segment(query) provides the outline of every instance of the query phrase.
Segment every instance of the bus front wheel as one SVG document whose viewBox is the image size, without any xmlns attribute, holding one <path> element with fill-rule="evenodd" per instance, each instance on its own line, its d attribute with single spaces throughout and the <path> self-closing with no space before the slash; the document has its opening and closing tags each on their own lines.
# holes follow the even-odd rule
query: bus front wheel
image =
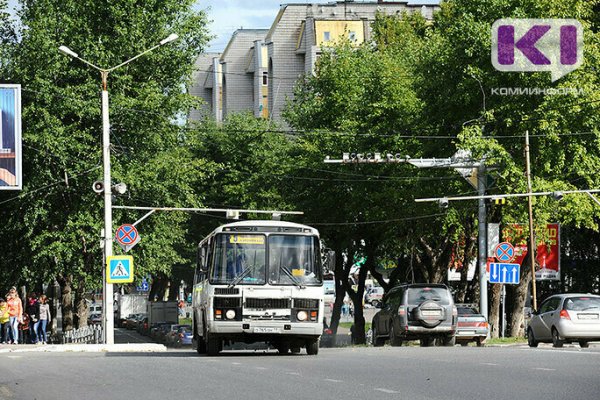
<svg viewBox="0 0 600 400">
<path fill-rule="evenodd" d="M 210 356 L 215 356 L 219 354 L 219 353 L 222 349 L 222 341 L 219 337 L 215 337 L 209 333 L 207 333 L 206 338 L 206 345 L 207 355 Z"/>
<path fill-rule="evenodd" d="M 307 341 L 306 348 L 307 354 L 310 355 L 317 355 L 319 350 L 319 340 L 317 339 L 313 340 L 311 340 Z"/>
</svg>

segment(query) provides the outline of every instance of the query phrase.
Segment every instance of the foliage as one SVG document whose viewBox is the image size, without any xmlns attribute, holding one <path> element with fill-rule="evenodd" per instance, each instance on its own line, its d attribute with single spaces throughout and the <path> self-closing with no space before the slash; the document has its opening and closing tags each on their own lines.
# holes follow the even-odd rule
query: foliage
<svg viewBox="0 0 600 400">
<path fill-rule="evenodd" d="M 22 85 L 23 102 L 24 190 L 18 198 L 1 192 L 3 225 L 0 229 L 0 242 L 6 244 L 0 266 L 7 285 L 19 282 L 35 286 L 62 276 L 73 275 L 76 287 L 96 288 L 101 284 L 102 253 L 99 241 L 103 220 L 103 199 L 90 190 L 93 181 L 102 179 L 100 90 L 101 81 L 99 72 L 57 51 L 59 45 L 66 45 L 85 59 L 102 67 L 113 67 L 153 46 L 173 32 L 181 36 L 179 40 L 161 47 L 109 74 L 108 87 L 110 100 L 112 171 L 113 183 L 124 182 L 129 186 L 126 197 L 115 197 L 114 205 L 163 206 L 192 206 L 202 204 L 195 188 L 207 169 L 203 160 L 195 158 L 186 146 L 186 130 L 179 120 L 197 101 L 181 91 L 190 78 L 194 62 L 207 40 L 206 15 L 192 8 L 194 1 L 156 0 L 141 2 L 130 0 L 106 3 L 88 0 L 23 0 L 21 5 L 18 41 L 11 46 L 4 79 Z M 142 241 L 132 252 L 136 260 L 138 277 L 159 272 L 170 273 L 171 265 L 187 262 L 179 246 L 185 247 L 187 215 L 156 214 L 139 225 Z M 142 216 L 139 212 L 114 210 L 114 224 L 131 223 Z"/>
</svg>

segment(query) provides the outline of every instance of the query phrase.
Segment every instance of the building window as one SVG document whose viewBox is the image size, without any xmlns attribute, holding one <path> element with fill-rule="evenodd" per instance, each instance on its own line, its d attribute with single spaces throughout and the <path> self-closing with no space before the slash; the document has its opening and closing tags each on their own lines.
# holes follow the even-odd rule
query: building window
<svg viewBox="0 0 600 400">
<path fill-rule="evenodd" d="M 348 36 L 350 41 L 353 42 L 357 41 L 356 40 L 356 32 L 352 31 L 350 31 Z"/>
<path fill-rule="evenodd" d="M 262 84 L 263 86 L 267 86 L 268 84 L 268 72 L 263 72 L 262 75 Z"/>
<path fill-rule="evenodd" d="M 329 31 L 325 31 L 323 34 L 323 41 L 326 42 L 330 41 L 330 33 Z"/>
</svg>

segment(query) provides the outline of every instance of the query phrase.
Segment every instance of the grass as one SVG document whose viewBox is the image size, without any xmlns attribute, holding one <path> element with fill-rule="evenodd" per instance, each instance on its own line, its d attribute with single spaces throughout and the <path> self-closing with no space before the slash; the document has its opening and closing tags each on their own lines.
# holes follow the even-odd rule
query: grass
<svg viewBox="0 0 600 400">
<path fill-rule="evenodd" d="M 509 344 L 514 344 L 527 343 L 527 339 L 524 337 L 507 337 L 503 338 L 492 338 L 488 339 L 485 343 L 488 345 Z"/>
<path fill-rule="evenodd" d="M 352 322 L 340 322 L 339 325 L 339 327 L 350 329 L 353 324 L 354 326 L 354 323 Z M 365 324 L 365 332 L 367 332 L 371 327 L 371 323 L 367 322 Z"/>
</svg>

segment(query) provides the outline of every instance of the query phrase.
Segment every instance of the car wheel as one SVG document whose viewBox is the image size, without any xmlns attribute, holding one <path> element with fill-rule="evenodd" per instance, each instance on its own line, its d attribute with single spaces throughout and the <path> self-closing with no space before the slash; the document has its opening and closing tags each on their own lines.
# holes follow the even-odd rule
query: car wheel
<svg viewBox="0 0 600 400">
<path fill-rule="evenodd" d="M 396 347 L 402 346 L 403 340 L 396 335 L 394 329 L 393 324 L 392 322 L 392 326 L 390 328 L 390 334 L 389 338 L 390 342 L 390 345 Z"/>
<path fill-rule="evenodd" d="M 552 339 L 553 347 L 558 348 L 563 347 L 564 341 L 560 339 L 559 333 L 558 332 L 556 328 L 553 328 L 552 331 Z"/>
<path fill-rule="evenodd" d="M 372 337 L 373 346 L 376 347 L 380 347 L 384 345 L 384 339 L 379 337 L 378 334 L 378 332 L 374 326 L 372 331 L 373 339 Z"/>
<path fill-rule="evenodd" d="M 319 351 L 319 341 L 315 339 L 316 340 L 308 340 L 306 344 L 306 350 L 308 355 L 317 355 Z"/>
<path fill-rule="evenodd" d="M 468 342 L 460 342 L 460 344 L 462 347 L 466 347 L 468 346 Z"/>
<path fill-rule="evenodd" d="M 584 340 L 580 341 L 579 340 L 579 344 L 581 348 L 588 348 L 589 346 L 589 342 L 587 341 L 582 341 Z"/>
<path fill-rule="evenodd" d="M 534 348 L 538 346 L 538 342 L 535 338 L 533 332 L 531 328 L 529 328 L 527 332 L 527 336 L 528 342 L 529 347 L 530 347 Z"/>
<path fill-rule="evenodd" d="M 442 342 L 443 340 L 443 345 L 447 347 L 454 347 L 456 343 L 456 338 L 453 334 L 452 336 L 449 336 L 443 337 Z"/>
<path fill-rule="evenodd" d="M 373 300 L 372 302 L 371 300 L 371 305 L 376 308 L 378 307 L 379 303 L 379 301 L 377 300 Z"/>
</svg>

